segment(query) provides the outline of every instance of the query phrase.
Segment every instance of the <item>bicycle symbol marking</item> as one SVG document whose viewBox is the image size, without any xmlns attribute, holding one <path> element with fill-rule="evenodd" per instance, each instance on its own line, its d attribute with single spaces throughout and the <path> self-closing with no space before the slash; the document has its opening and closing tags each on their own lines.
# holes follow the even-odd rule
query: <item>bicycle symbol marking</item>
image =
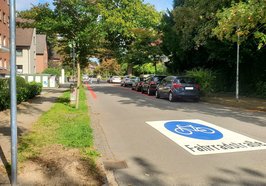
<svg viewBox="0 0 266 186">
<path fill-rule="evenodd" d="M 222 138 L 223 136 L 223 134 L 219 131 L 215 129 L 205 125 L 196 123 L 180 121 L 170 121 L 172 122 L 167 122 L 164 124 L 165 128 L 172 132 L 177 134 L 180 135 L 191 138 L 206 140 L 217 140 Z"/>
</svg>

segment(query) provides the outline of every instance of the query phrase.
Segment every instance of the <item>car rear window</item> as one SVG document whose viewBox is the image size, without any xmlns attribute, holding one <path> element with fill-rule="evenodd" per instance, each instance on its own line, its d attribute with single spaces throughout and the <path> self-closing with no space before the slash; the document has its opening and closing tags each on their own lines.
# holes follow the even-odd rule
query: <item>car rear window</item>
<svg viewBox="0 0 266 186">
<path fill-rule="evenodd" d="M 187 77 L 180 77 L 182 78 L 178 78 L 179 83 L 186 84 L 195 84 L 195 80 L 193 78 Z"/>
<path fill-rule="evenodd" d="M 164 78 L 167 76 L 155 76 L 154 79 L 155 82 L 159 82 Z"/>
</svg>

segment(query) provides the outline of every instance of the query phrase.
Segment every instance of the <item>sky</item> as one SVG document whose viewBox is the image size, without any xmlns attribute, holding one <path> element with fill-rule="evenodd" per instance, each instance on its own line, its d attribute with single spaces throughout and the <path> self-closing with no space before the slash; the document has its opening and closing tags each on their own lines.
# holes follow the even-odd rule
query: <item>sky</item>
<svg viewBox="0 0 266 186">
<path fill-rule="evenodd" d="M 31 5 L 32 4 L 37 5 L 39 3 L 45 3 L 47 2 L 52 4 L 53 0 L 16 0 L 16 8 L 18 11 L 23 10 L 30 9 Z M 159 11 L 163 11 L 168 9 L 172 9 L 172 4 L 173 0 L 144 0 L 144 3 L 149 3 L 155 6 L 155 8 Z"/>
</svg>

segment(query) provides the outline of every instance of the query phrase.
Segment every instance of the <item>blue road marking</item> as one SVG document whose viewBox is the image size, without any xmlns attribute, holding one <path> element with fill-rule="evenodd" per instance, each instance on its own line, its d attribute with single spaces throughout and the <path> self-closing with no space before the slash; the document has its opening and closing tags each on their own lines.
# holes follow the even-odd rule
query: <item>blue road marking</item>
<svg viewBox="0 0 266 186">
<path fill-rule="evenodd" d="M 203 140 L 217 140 L 223 138 L 223 134 L 219 131 L 211 127 L 196 123 L 184 121 L 173 121 L 169 122 L 166 122 L 164 125 L 165 128 L 174 133 L 180 135 L 190 138 L 198 139 Z"/>
</svg>

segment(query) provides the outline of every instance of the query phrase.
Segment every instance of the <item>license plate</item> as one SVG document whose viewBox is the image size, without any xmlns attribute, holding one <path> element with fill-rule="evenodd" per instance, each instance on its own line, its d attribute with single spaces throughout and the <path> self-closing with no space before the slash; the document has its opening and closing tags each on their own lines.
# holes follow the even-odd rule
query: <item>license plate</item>
<svg viewBox="0 0 266 186">
<path fill-rule="evenodd" d="M 185 87 L 185 90 L 193 90 L 195 88 L 193 87 Z"/>
</svg>

